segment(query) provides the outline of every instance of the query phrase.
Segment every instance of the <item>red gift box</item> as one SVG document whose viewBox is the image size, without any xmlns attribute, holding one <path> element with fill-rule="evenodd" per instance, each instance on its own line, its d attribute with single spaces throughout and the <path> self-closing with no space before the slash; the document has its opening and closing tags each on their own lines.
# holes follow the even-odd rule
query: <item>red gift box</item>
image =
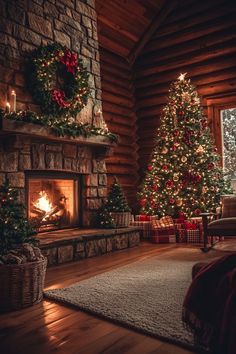
<svg viewBox="0 0 236 354">
<path fill-rule="evenodd" d="M 136 215 L 135 217 L 135 221 L 151 221 L 159 218 L 158 217 L 157 215 L 153 215 L 149 216 L 151 215 L 139 214 L 141 215 Z"/>
<path fill-rule="evenodd" d="M 155 243 L 175 243 L 176 241 L 176 231 L 174 225 L 174 223 L 172 217 L 168 216 L 164 217 L 163 217 L 159 220 L 152 220 L 152 225 L 153 229 L 152 234 L 152 242 Z"/>
<path fill-rule="evenodd" d="M 177 232 L 177 242 L 182 243 L 186 243 L 187 241 L 186 229 L 184 228 L 180 229 L 178 229 Z"/>
<path fill-rule="evenodd" d="M 176 241 L 176 236 L 174 235 L 162 235 L 164 236 L 157 235 L 153 235 L 152 240 L 153 243 L 175 243 Z"/>
<path fill-rule="evenodd" d="M 200 231 L 198 229 L 192 230 L 187 229 L 186 232 L 187 238 L 187 242 L 190 243 L 200 243 L 201 241 L 200 235 Z"/>
</svg>

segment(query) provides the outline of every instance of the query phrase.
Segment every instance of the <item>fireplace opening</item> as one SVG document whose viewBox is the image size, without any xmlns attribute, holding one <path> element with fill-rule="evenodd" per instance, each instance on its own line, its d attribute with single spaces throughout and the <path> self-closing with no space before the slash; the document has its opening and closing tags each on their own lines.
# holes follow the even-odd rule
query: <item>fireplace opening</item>
<svg viewBox="0 0 236 354">
<path fill-rule="evenodd" d="M 27 188 L 28 210 L 28 218 L 34 227 L 38 232 L 42 232 L 67 228 L 75 227 L 80 225 L 79 207 L 80 201 L 79 199 L 81 185 L 79 176 L 63 175 L 58 177 L 58 172 L 55 177 L 53 173 L 47 174 L 42 174 L 39 173 L 35 174 L 27 175 Z"/>
</svg>

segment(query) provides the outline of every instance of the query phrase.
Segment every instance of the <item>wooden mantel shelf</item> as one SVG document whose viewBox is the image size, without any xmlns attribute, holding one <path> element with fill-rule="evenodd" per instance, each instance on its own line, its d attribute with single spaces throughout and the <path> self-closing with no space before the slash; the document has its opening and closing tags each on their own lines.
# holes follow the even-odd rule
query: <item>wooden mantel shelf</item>
<svg viewBox="0 0 236 354">
<path fill-rule="evenodd" d="M 111 147 L 116 145 L 116 143 L 111 142 L 107 137 L 99 136 L 85 137 L 81 136 L 77 137 L 73 137 L 67 136 L 59 137 L 53 134 L 52 129 L 49 127 L 42 126 L 32 123 L 11 120 L 4 118 L 0 122 L 0 135 L 24 135 L 33 138 L 37 138 L 49 141 L 62 142 L 67 142 L 80 145 L 85 145 L 105 147 Z"/>
</svg>

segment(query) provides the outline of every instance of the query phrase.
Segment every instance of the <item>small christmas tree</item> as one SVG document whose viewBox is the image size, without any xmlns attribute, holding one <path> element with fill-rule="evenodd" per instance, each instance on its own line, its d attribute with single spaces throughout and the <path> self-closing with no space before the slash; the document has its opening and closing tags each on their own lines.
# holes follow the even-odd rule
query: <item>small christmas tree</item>
<svg viewBox="0 0 236 354">
<path fill-rule="evenodd" d="M 117 178 L 115 177 L 112 185 L 111 186 L 106 205 L 106 209 L 111 212 L 130 212 L 131 210 L 128 205 L 126 198 L 123 193 L 121 185 L 119 183 Z"/>
<path fill-rule="evenodd" d="M 188 216 L 199 215 L 199 213 L 206 211 L 214 211 L 219 204 L 221 194 L 227 192 L 226 183 L 223 177 L 222 169 L 219 166 L 219 157 L 212 142 L 210 132 L 200 104 L 200 100 L 194 86 L 190 82 L 190 80 L 185 78 L 185 74 L 181 74 L 177 81 L 172 83 L 169 92 L 168 103 L 164 109 L 161 119 L 160 126 L 157 132 L 156 144 L 142 187 L 139 197 L 142 212 L 149 215 L 157 214 L 161 216 L 167 215 L 178 216 L 180 212 Z"/>
<path fill-rule="evenodd" d="M 22 203 L 18 202 L 18 191 L 10 186 L 8 180 L 0 187 L 0 255 L 5 255 L 8 251 L 13 249 L 23 243 L 35 243 L 34 236 L 36 233 L 32 228 L 25 217 L 25 209 Z"/>
<path fill-rule="evenodd" d="M 116 226 L 115 222 L 112 216 L 110 211 L 108 211 L 105 204 L 101 206 L 97 213 L 97 224 L 102 228 L 107 228 L 107 229 L 111 228 L 115 228 Z"/>
</svg>

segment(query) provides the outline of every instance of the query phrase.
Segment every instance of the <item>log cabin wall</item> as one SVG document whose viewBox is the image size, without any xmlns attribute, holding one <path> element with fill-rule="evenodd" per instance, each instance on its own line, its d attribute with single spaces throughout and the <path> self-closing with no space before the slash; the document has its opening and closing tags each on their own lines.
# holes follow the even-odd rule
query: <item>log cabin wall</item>
<svg viewBox="0 0 236 354">
<path fill-rule="evenodd" d="M 155 130 L 159 123 L 162 108 L 166 103 L 166 98 L 170 83 L 178 77 L 181 72 L 187 72 L 189 77 L 196 86 L 201 97 L 205 114 L 209 113 L 208 103 L 216 100 L 217 104 L 236 93 L 236 2 L 231 0 L 208 0 L 204 1 L 182 0 L 168 16 L 148 42 L 137 59 L 133 69 L 135 75 L 136 103 L 138 120 L 139 174 L 142 179 L 154 145 Z"/>
<path fill-rule="evenodd" d="M 108 177 L 108 185 L 111 185 L 114 175 L 117 176 L 122 186 L 130 206 L 135 209 L 136 199 L 136 192 L 138 176 L 137 153 L 136 116 L 135 112 L 134 91 L 131 67 L 126 60 L 119 55 L 113 53 L 103 48 L 100 48 L 101 81 L 102 85 L 102 96 L 103 116 L 107 124 L 110 131 L 119 135 L 119 142 L 112 156 L 108 157 L 106 161 Z"/>
</svg>

